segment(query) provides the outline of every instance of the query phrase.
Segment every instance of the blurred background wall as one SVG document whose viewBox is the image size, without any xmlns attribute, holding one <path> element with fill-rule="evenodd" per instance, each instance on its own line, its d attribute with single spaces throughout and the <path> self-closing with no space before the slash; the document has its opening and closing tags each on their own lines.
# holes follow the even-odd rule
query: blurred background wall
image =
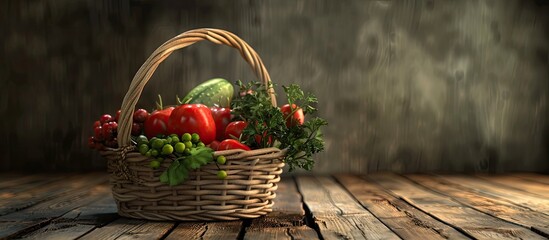
<svg viewBox="0 0 549 240">
<path fill-rule="evenodd" d="M 320 98 L 319 114 L 331 123 L 325 130 L 326 151 L 317 156 L 316 172 L 372 172 L 385 170 L 403 172 L 448 171 L 461 172 L 548 171 L 549 130 L 548 126 L 549 60 L 549 6 L 546 1 L 509 0 L 461 1 L 268 0 L 204 1 L 70 0 L 0 1 L 0 126 L 0 170 L 37 171 L 105 170 L 105 162 L 94 152 L 87 149 L 87 138 L 92 132 L 91 123 L 103 113 L 116 113 L 133 75 L 152 51 L 166 40 L 186 30 L 201 27 L 214 27 L 232 31 L 248 42 L 262 57 L 275 83 L 282 85 L 297 83 Z M 207 43 L 200 43 L 175 53 L 161 65 L 146 88 L 138 107 L 151 109 L 158 93 L 172 104 L 175 94 L 183 95 L 195 85 L 212 77 L 223 77 L 230 80 L 256 80 L 251 71 L 235 50 Z M 279 104 L 284 104 L 284 99 L 279 97 Z"/>
</svg>

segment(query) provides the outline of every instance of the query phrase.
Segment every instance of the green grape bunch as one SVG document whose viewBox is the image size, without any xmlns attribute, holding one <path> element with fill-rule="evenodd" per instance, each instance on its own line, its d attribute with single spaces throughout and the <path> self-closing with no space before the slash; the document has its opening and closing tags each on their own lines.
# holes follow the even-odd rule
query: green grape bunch
<svg viewBox="0 0 549 240">
<path fill-rule="evenodd" d="M 186 133 L 179 136 L 175 133 L 168 136 L 159 136 L 149 139 L 143 135 L 138 136 L 134 139 L 138 150 L 142 155 L 150 158 L 149 166 L 153 169 L 160 168 L 165 159 L 169 158 L 173 160 L 167 169 L 160 175 L 160 181 L 171 186 L 177 185 L 189 178 L 189 172 L 214 161 L 213 150 L 200 141 L 200 136 L 195 133 Z M 219 169 L 219 164 L 225 164 L 226 160 L 224 156 L 218 156 L 215 162 L 219 170 L 216 176 L 220 179 L 227 179 L 227 171 Z"/>
</svg>

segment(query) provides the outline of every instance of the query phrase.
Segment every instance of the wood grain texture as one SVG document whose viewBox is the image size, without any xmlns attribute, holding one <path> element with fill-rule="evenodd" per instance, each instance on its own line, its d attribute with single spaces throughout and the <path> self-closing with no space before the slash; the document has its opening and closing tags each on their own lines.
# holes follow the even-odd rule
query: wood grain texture
<svg viewBox="0 0 549 240">
<path fill-rule="evenodd" d="M 406 172 L 439 170 L 481 172 L 528 171 L 549 172 L 547 145 L 549 102 L 548 62 L 549 42 L 549 6 L 546 1 L 414 1 L 349 1 L 311 0 L 159 1 L 126 0 L 108 1 L 0 1 L 0 77 L 0 115 L 12 117 L 0 120 L 0 150 L 3 154 L 0 170 L 46 171 L 104 169 L 105 164 L 96 153 L 87 149 L 87 138 L 92 133 L 91 124 L 103 113 L 114 113 L 118 110 L 131 78 L 152 51 L 166 40 L 186 30 L 201 27 L 214 27 L 232 31 L 247 41 L 261 56 L 278 87 L 277 92 L 282 93 L 280 86 L 296 83 L 319 96 L 318 113 L 331 123 L 325 130 L 326 151 L 316 157 L 318 163 L 314 171 L 318 173 L 347 172 L 365 173 L 383 170 Z M 256 79 L 243 60 L 232 50 L 210 44 L 199 44 L 169 57 L 160 67 L 146 87 L 138 107 L 152 109 L 158 93 L 162 94 L 167 103 L 174 103 L 175 94 L 182 96 L 200 82 L 215 77 L 247 81 Z M 28 143 L 39 143 L 29 152 Z M 35 106 L 32 111 L 25 111 L 29 106 Z M 286 102 L 281 95 L 279 104 Z"/>
<path fill-rule="evenodd" d="M 371 179 L 390 191 L 396 196 L 402 199 L 432 216 L 477 239 L 544 239 L 544 237 L 535 233 L 529 229 L 512 223 L 507 222 L 475 210 L 460 203 L 448 197 L 427 190 L 403 178 L 393 174 L 377 174 L 375 175 L 369 175 L 367 179 Z"/>
<path fill-rule="evenodd" d="M 229 221 L 225 222 L 217 222 L 195 223 L 181 223 L 176 227 L 169 234 L 165 239 L 171 240 L 184 239 L 206 239 L 204 240 L 213 239 L 237 239 L 241 230 L 242 226 L 242 221 Z"/>
<path fill-rule="evenodd" d="M 120 218 L 115 221 L 110 223 L 103 227 L 94 230 L 86 234 L 79 239 L 99 240 L 118 239 L 160 239 L 176 224 L 171 222 L 155 222 L 124 218 Z"/>
<path fill-rule="evenodd" d="M 311 228 L 304 226 L 305 214 L 303 207 L 302 196 L 298 192 L 293 178 L 283 178 L 278 184 L 277 196 L 273 208 L 273 212 L 262 218 L 252 220 L 250 225 L 246 230 L 244 237 L 244 239 L 255 240 L 266 239 L 285 239 L 289 240 L 294 239 L 318 239 L 317 233 Z"/>
<path fill-rule="evenodd" d="M 479 191 L 483 192 L 483 193 L 498 197 L 516 205 L 526 207 L 539 212 L 549 215 L 549 199 L 544 197 L 536 196 L 529 194 L 529 193 L 506 187 L 499 185 L 494 184 L 484 181 L 479 181 L 475 179 L 465 176 L 456 176 L 453 175 L 449 176 L 438 176 L 436 177 L 445 181 Z"/>
<path fill-rule="evenodd" d="M 437 181 L 434 177 L 423 175 L 406 175 L 406 177 L 423 186 L 437 192 L 437 193 L 451 197 L 454 200 L 495 217 L 533 229 L 544 236 L 549 238 L 549 215 L 534 211 L 526 207 L 517 206 L 507 202 L 499 198 L 495 198 L 462 187 L 454 184 L 448 184 L 447 182 Z"/>
<path fill-rule="evenodd" d="M 296 178 L 300 193 L 302 194 L 304 202 L 311 212 L 314 220 L 315 224 L 319 229 L 323 239 L 400 239 L 395 233 L 388 228 L 378 219 L 363 207 L 337 183 L 332 178 L 326 177 L 300 176 Z"/>
<path fill-rule="evenodd" d="M 69 194 L 73 191 L 88 187 L 92 187 L 100 183 L 105 183 L 107 179 L 105 174 L 91 173 L 93 174 L 75 175 L 65 175 L 63 179 L 61 180 L 48 183 L 52 178 L 45 176 L 38 177 L 35 182 L 27 184 L 22 184 L 20 189 L 17 189 L 11 192 L 5 193 L 5 192 L 0 195 L 0 216 L 4 215 L 24 209 L 45 201 L 64 195 Z"/>
<path fill-rule="evenodd" d="M 43 227 L 20 236 L 23 239 L 35 239 L 44 240 L 49 239 L 53 240 L 58 239 L 76 239 L 98 227 L 106 224 L 118 218 L 117 209 L 110 192 L 105 192 L 103 197 L 87 205 L 75 209 L 52 221 Z"/>
<path fill-rule="evenodd" d="M 74 189 L 68 194 L 46 201 L 40 203 L 28 208 L 15 212 L 6 215 L 0 216 L 0 238 L 3 238 L 19 234 L 28 229 L 39 227 L 40 225 L 47 224 L 52 220 L 57 218 L 71 211 L 76 208 L 92 203 L 102 197 L 105 193 L 110 192 L 110 188 L 103 184 L 104 185 L 86 186 L 80 189 Z"/>
<path fill-rule="evenodd" d="M 371 182 L 354 175 L 337 175 L 336 178 L 361 204 L 403 239 L 416 239 L 420 240 L 429 239 L 469 239 L 469 238 L 447 225 L 435 219 L 405 202 L 389 194 L 383 189 L 377 185 Z"/>
<path fill-rule="evenodd" d="M 528 181 L 532 182 L 536 182 L 545 184 L 549 185 L 549 175 L 536 174 L 532 173 L 521 173 L 517 174 L 511 174 L 511 176 L 515 176 Z"/>
<path fill-rule="evenodd" d="M 485 180 L 505 186 L 510 187 L 514 189 L 524 191 L 534 195 L 544 197 L 549 199 L 549 185 L 531 181 L 526 180 L 519 177 L 511 176 L 503 176 L 481 175 L 477 175 L 477 177 L 480 177 Z"/>
</svg>

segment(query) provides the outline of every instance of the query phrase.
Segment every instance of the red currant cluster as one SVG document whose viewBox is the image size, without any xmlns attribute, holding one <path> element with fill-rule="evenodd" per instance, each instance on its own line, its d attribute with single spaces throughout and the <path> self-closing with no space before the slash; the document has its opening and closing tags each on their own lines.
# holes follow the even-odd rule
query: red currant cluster
<svg viewBox="0 0 549 240">
<path fill-rule="evenodd" d="M 94 122 L 93 126 L 94 132 L 93 136 L 89 137 L 88 141 L 88 145 L 91 149 L 95 149 L 99 150 L 106 146 L 110 148 L 118 148 L 117 140 L 117 136 L 118 120 L 120 116 L 120 109 L 114 118 L 110 114 L 105 114 L 100 117 L 99 120 Z M 144 109 L 139 109 L 134 112 L 133 117 L 133 121 L 131 135 L 138 136 L 142 134 L 144 127 L 144 123 L 147 119 L 149 117 L 149 113 Z"/>
</svg>

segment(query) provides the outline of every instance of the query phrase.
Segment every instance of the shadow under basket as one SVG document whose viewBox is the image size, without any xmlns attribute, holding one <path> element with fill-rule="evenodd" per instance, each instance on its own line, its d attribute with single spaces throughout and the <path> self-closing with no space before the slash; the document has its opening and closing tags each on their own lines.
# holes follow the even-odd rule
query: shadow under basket
<svg viewBox="0 0 549 240">
<path fill-rule="evenodd" d="M 266 148 L 247 151 L 238 149 L 213 152 L 214 157 L 225 156 L 227 160 L 225 164 L 219 166 L 212 162 L 194 171 L 189 172 L 189 179 L 176 186 L 171 186 L 160 182 L 159 176 L 169 167 L 173 159 L 166 158 L 158 169 L 151 169 L 150 164 L 152 158 L 141 155 L 132 143 L 130 138 L 133 111 L 144 87 L 160 63 L 174 51 L 204 40 L 219 44 L 227 45 L 238 50 L 242 56 L 266 87 L 271 98 L 272 105 L 276 106 L 275 94 L 270 84 L 270 77 L 260 58 L 250 46 L 232 33 L 217 29 L 196 29 L 181 34 L 169 40 L 156 49 L 136 73 L 122 103 L 117 135 L 118 148 L 104 148 L 99 153 L 107 159 L 113 196 L 117 204 L 119 215 L 126 217 L 151 220 L 172 220 L 181 221 L 214 220 L 236 220 L 244 218 L 257 218 L 272 211 L 273 201 L 284 163 L 285 151 L 277 148 Z M 217 177 L 219 169 L 227 171 L 228 177 L 222 180 Z"/>
</svg>

